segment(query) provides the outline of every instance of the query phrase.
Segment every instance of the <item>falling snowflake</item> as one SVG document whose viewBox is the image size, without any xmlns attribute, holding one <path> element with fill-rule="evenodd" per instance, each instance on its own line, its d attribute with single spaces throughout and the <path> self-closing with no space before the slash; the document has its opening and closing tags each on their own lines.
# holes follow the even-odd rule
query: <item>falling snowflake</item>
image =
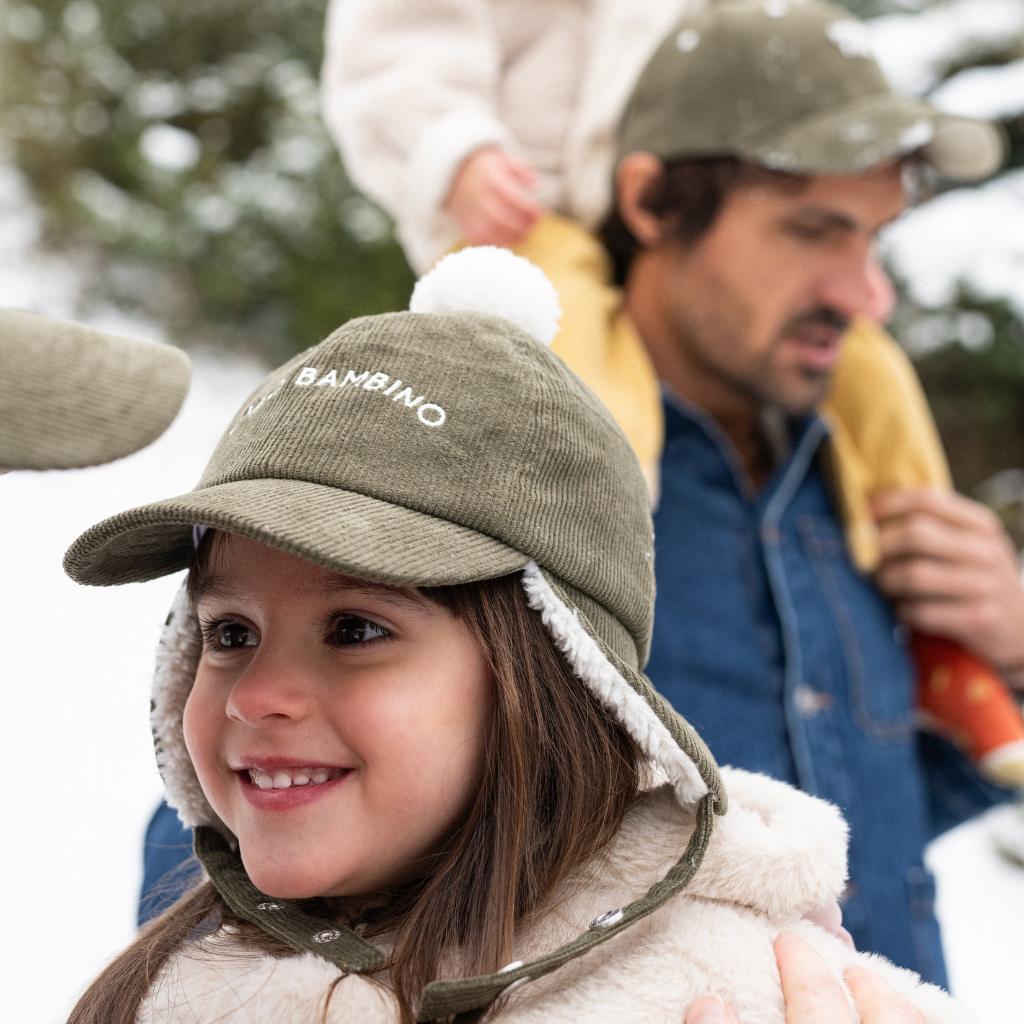
<svg viewBox="0 0 1024 1024">
<path fill-rule="evenodd" d="M 846 138 L 852 141 L 864 141 L 875 138 L 877 133 L 873 125 L 863 121 L 852 121 L 843 128 L 842 133 Z"/>
<path fill-rule="evenodd" d="M 852 19 L 842 19 L 830 23 L 825 30 L 827 36 L 838 48 L 844 56 L 854 58 L 873 58 L 868 29 L 864 24 Z"/>
<path fill-rule="evenodd" d="M 699 44 L 700 40 L 700 33 L 692 29 L 688 29 L 680 32 L 676 39 L 676 45 L 678 50 L 685 53 L 691 52 L 695 50 Z"/>
<path fill-rule="evenodd" d="M 915 122 L 901 134 L 899 141 L 900 147 L 907 150 L 916 149 L 929 143 L 934 136 L 934 128 L 931 122 L 922 119 Z"/>
</svg>

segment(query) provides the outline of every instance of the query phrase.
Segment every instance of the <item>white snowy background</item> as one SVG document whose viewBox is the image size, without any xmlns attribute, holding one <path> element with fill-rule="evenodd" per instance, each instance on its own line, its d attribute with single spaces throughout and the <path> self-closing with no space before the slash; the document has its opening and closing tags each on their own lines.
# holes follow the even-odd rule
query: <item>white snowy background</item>
<svg viewBox="0 0 1024 1024">
<path fill-rule="evenodd" d="M 64 473 L 14 473 L 0 478 L 0 634 L 3 638 L 3 750 L 7 783 L 3 785 L 0 854 L 0 953 L 5 967 L 0 992 L 0 1021 L 61 1022 L 83 987 L 133 935 L 142 829 L 161 792 L 148 735 L 148 687 L 157 635 L 178 580 L 98 590 L 76 587 L 60 571 L 61 554 L 78 533 L 110 513 L 191 488 L 232 412 L 265 370 L 254 363 L 204 352 L 193 348 L 194 378 L 189 400 L 170 432 L 147 450 L 107 467 Z M 1024 1022 L 1020 969 L 1024 923 L 1024 870 L 1012 867 L 995 852 L 994 835 L 1002 832 L 1024 848 L 1020 813 L 1007 808 L 954 831 L 933 846 L 928 857 L 940 880 L 939 905 L 954 992 L 986 1022 Z M 968 280 L 980 294 L 1009 297 L 1024 313 L 1024 178 L 1023 171 L 981 188 L 950 192 L 898 223 L 885 238 L 888 257 L 922 303 L 938 305 L 950 297 L 958 280 Z M 922 16 L 890 16 L 873 22 L 873 39 L 890 74 L 907 91 L 927 93 L 947 56 L 1024 29 L 1024 0 L 957 0 Z M 58 316 L 75 317 L 78 281 L 70 265 L 41 256 L 36 247 L 39 226 L 21 182 L 0 153 L 0 302 Z M 990 115 L 1024 109 L 1024 60 L 1004 67 L 968 70 L 946 84 L 935 99 L 955 113 Z M 110 309 L 89 314 L 93 324 L 154 339 L 157 330 Z M 146 158 L 165 163 L 175 156 L 152 134 Z"/>
</svg>

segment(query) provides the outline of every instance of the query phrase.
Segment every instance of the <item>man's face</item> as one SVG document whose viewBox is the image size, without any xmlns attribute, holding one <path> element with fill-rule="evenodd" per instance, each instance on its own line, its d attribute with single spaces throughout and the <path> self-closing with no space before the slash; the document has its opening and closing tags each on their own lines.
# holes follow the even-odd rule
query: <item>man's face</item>
<svg viewBox="0 0 1024 1024">
<path fill-rule="evenodd" d="M 734 414 L 771 403 L 792 414 L 810 412 L 826 394 L 839 354 L 842 338 L 851 319 L 870 310 L 877 285 L 872 245 L 879 228 L 900 214 L 905 204 L 901 170 L 895 165 L 861 175 L 813 177 L 793 191 L 776 184 L 743 186 L 729 195 L 710 229 L 692 246 L 668 241 L 647 252 L 655 274 L 646 323 L 654 326 L 651 350 L 660 376 L 683 395 L 714 413 Z"/>
</svg>

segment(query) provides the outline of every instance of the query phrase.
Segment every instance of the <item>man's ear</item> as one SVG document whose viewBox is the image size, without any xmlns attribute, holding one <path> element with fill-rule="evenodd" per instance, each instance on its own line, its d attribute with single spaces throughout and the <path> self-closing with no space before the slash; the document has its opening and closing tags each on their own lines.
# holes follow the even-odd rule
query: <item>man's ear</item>
<svg viewBox="0 0 1024 1024">
<path fill-rule="evenodd" d="M 638 151 L 629 154 L 620 161 L 616 173 L 616 202 L 620 216 L 635 238 L 645 247 L 652 247 L 662 239 L 663 225 L 659 217 L 648 210 L 643 204 L 652 186 L 660 177 L 664 169 L 662 161 L 651 152 Z"/>
</svg>

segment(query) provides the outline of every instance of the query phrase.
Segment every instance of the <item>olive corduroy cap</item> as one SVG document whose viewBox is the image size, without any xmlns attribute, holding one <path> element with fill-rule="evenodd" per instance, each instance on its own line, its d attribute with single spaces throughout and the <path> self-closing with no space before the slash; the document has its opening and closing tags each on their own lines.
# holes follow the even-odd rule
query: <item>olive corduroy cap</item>
<svg viewBox="0 0 1024 1024">
<path fill-rule="evenodd" d="M 189 387 L 191 372 L 189 358 L 175 347 L 117 335 L 23 311 L 0 309 L 0 469 L 63 469 L 97 465 L 125 456 L 152 442 L 164 432 L 176 416 Z"/>
<path fill-rule="evenodd" d="M 639 77 L 620 124 L 616 158 L 644 150 L 666 161 L 688 158 L 732 156 L 773 169 L 803 174 L 854 174 L 916 152 L 941 175 L 954 180 L 978 180 L 996 171 L 1005 157 L 1001 132 L 993 123 L 945 114 L 926 103 L 901 95 L 892 88 L 872 54 L 868 27 L 839 7 L 813 0 L 725 0 L 679 22 L 657 49 Z"/>
</svg>

